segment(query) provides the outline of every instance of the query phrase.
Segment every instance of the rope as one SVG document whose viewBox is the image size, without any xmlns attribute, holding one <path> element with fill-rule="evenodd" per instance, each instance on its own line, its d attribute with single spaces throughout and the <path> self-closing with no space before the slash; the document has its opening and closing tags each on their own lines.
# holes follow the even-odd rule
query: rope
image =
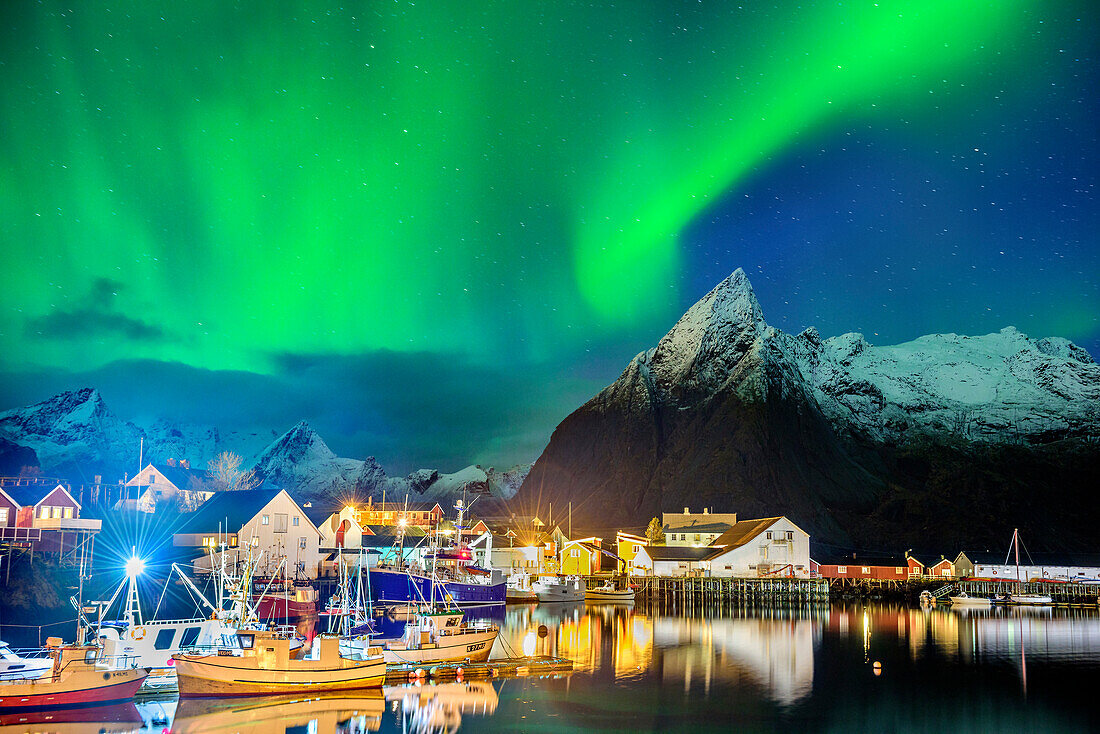
<svg viewBox="0 0 1100 734">
<path fill-rule="evenodd" d="M 73 619 L 39 625 L 31 625 L 9 624 L 0 623 L 0 627 L 28 628 L 29 629 L 42 629 L 47 627 L 66 624 L 70 624 L 77 621 L 78 617 Z"/>
</svg>

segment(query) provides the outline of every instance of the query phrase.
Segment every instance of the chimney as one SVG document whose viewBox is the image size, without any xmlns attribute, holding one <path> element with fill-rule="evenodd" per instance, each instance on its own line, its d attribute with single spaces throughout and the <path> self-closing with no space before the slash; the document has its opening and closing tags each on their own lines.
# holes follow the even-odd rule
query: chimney
<svg viewBox="0 0 1100 734">
<path fill-rule="evenodd" d="M 180 459 L 179 463 L 182 468 L 190 470 L 190 463 L 188 459 Z"/>
<path fill-rule="evenodd" d="M 703 513 L 704 515 L 708 515 L 709 513 L 709 508 L 704 507 Z"/>
<path fill-rule="evenodd" d="M 689 507 L 686 507 L 685 505 L 683 512 L 684 516 L 685 515 L 691 514 L 689 512 Z"/>
<path fill-rule="evenodd" d="M 169 457 L 166 461 L 167 465 L 171 467 L 175 467 L 176 466 L 176 462 L 175 458 Z"/>
</svg>

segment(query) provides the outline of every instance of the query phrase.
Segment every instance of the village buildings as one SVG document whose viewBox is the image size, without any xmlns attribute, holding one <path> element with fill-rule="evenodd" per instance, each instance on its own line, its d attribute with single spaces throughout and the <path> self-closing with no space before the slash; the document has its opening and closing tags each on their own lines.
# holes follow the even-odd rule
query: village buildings
<svg viewBox="0 0 1100 734">
<path fill-rule="evenodd" d="M 203 554 L 194 561 L 193 568 L 199 574 L 210 573 L 221 553 L 227 554 L 227 562 L 242 562 L 251 551 L 259 576 L 285 575 L 289 578 L 313 579 L 321 572 L 321 533 L 298 504 L 284 489 L 260 489 L 217 493 L 198 510 L 188 516 L 184 526 L 173 535 L 173 545 L 178 548 L 191 548 Z"/>
<path fill-rule="evenodd" d="M 127 509 L 136 509 L 142 512 L 151 513 L 171 502 L 181 511 L 187 512 L 196 510 L 216 493 L 209 470 L 192 469 L 188 460 L 168 458 L 164 464 L 148 464 L 124 485 L 123 497 L 120 501 L 120 507 Z"/>
</svg>

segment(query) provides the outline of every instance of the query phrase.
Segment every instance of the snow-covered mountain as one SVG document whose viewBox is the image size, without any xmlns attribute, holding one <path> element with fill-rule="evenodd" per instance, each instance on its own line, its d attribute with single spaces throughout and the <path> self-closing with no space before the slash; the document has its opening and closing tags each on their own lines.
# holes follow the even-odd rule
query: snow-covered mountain
<svg viewBox="0 0 1100 734">
<path fill-rule="evenodd" d="M 142 431 L 132 423 L 120 419 L 110 412 L 97 390 L 84 388 L 79 390 L 64 392 L 32 405 L 0 413 L 0 437 L 13 444 L 33 451 L 44 474 L 92 480 L 94 473 L 109 477 L 121 476 L 127 467 L 133 472 L 138 461 Z"/>
<path fill-rule="evenodd" d="M 719 506 L 746 516 L 784 513 L 834 538 L 868 538 L 872 528 L 889 538 L 902 514 L 891 502 L 921 504 L 903 509 L 913 518 L 942 525 L 944 492 L 964 491 L 968 483 L 990 484 L 1001 481 L 1006 466 L 1017 460 L 1022 468 L 1006 480 L 1011 486 L 1050 464 L 1044 483 L 1059 474 L 1073 487 L 1096 462 L 1095 440 L 1100 434 L 1100 368 L 1084 350 L 1060 338 L 1033 340 L 1011 328 L 986 336 L 930 335 L 896 346 L 873 347 L 858 333 L 822 340 L 814 328 L 793 336 L 768 325 L 746 275 L 738 269 L 688 310 L 655 347 L 636 356 L 616 381 L 560 423 L 518 494 L 523 503 L 569 502 L 607 521 L 642 525 L 655 514 L 689 505 Z M 893 513 L 877 523 L 865 523 L 867 515 Z M 1073 457 L 1050 458 L 1072 445 Z M 986 486 L 973 494 L 990 500 Z M 942 512 L 922 515 L 935 504 Z"/>
<path fill-rule="evenodd" d="M 872 346 L 857 332 L 823 340 L 812 327 L 795 337 L 767 325 L 746 274 L 739 269 L 693 306 L 652 351 L 638 355 L 635 361 L 649 370 L 660 400 L 683 406 L 718 393 L 729 380 L 736 380 L 748 354 L 754 350 L 776 363 L 775 367 L 789 372 L 790 379 L 804 386 L 837 432 L 896 442 L 915 432 L 956 433 L 972 440 L 1041 442 L 1052 437 L 1095 434 L 1100 426 L 1100 368 L 1085 350 L 1062 338 L 1032 340 L 1012 327 L 984 336 L 933 334 L 895 346 Z M 763 386 L 751 383 L 740 387 L 751 390 Z"/>
<path fill-rule="evenodd" d="M 338 503 L 352 497 L 365 500 L 369 495 L 377 500 L 408 495 L 411 501 L 432 501 L 449 500 L 468 492 L 506 499 L 515 494 L 529 466 L 503 472 L 471 466 L 452 474 L 443 474 L 435 470 L 423 469 L 415 471 L 404 477 L 389 477 L 373 456 L 361 460 L 338 457 L 308 423 L 303 420 L 277 439 L 261 453 L 253 468 L 258 478 L 271 485 L 286 488 L 296 495 L 311 501 Z"/>
</svg>

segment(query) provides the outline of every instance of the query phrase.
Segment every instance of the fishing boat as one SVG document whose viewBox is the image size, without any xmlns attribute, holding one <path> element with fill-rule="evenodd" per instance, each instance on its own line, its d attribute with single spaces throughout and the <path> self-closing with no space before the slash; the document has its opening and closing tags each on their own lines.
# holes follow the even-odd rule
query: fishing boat
<svg viewBox="0 0 1100 734">
<path fill-rule="evenodd" d="M 530 585 L 540 603 L 584 601 L 586 597 L 586 583 L 580 576 L 541 576 Z"/>
<path fill-rule="evenodd" d="M 216 602 L 209 601 L 176 564 L 172 564 L 165 585 L 169 583 L 175 572 L 199 605 L 207 607 L 210 616 L 184 619 L 149 619 L 144 617 L 138 593 L 137 577 L 143 572 L 144 564 L 134 556 L 126 563 L 126 577 L 106 604 L 100 607 L 100 617 L 115 604 L 122 590 L 126 588 L 126 602 L 120 619 L 90 621 L 83 617 L 83 627 L 92 630 L 96 641 L 102 646 L 107 657 L 127 657 L 135 660 L 137 666 L 149 668 L 151 672 L 144 685 L 146 689 L 169 688 L 175 685 L 175 672 L 171 657 L 183 650 L 228 648 L 237 645 L 237 630 L 262 628 L 255 609 L 246 603 L 246 595 L 242 590 L 251 578 L 252 561 L 246 561 L 242 575 L 238 577 L 223 568 L 221 578 L 216 584 L 218 595 Z M 296 637 L 292 628 L 276 628 L 270 631 L 288 638 L 293 652 L 300 649 L 304 642 Z"/>
<path fill-rule="evenodd" d="M 0 681 L 0 710 L 28 708 L 58 708 L 95 705 L 131 700 L 149 673 L 148 669 L 133 667 L 131 660 L 111 658 L 103 655 L 103 648 L 96 645 L 61 645 L 52 637 L 48 644 L 52 668 L 47 675 L 32 679 Z"/>
<path fill-rule="evenodd" d="M 588 588 L 585 593 L 585 600 L 591 602 L 617 602 L 624 603 L 633 602 L 635 597 L 635 591 L 629 584 L 618 589 L 613 581 L 609 579 L 599 586 L 592 588 Z"/>
<path fill-rule="evenodd" d="M 390 566 L 381 566 L 371 570 L 371 602 L 383 606 L 422 602 L 431 598 L 447 600 L 455 606 L 462 607 L 505 604 L 506 598 L 506 583 L 502 571 L 481 568 L 473 564 L 473 550 L 462 540 L 463 520 L 467 507 L 460 498 L 456 502 L 455 541 L 444 548 L 437 534 L 433 539 L 431 547 L 425 556 L 428 567 L 410 567 L 404 564 L 401 552 L 397 564 Z"/>
<path fill-rule="evenodd" d="M 380 643 L 381 651 L 386 663 L 392 664 L 405 663 L 425 664 L 458 661 L 483 662 L 488 659 L 499 633 L 498 626 L 485 622 L 463 623 L 461 612 L 443 611 L 421 613 L 412 621 L 406 624 L 404 633 L 400 639 Z M 341 653 L 352 655 L 371 645 L 369 635 L 341 638 Z"/>
<path fill-rule="evenodd" d="M 40 655 L 33 657 L 25 657 L 12 650 L 8 644 L 0 639 L 0 681 L 35 679 L 47 674 L 52 670 L 54 662 L 45 651 L 37 651 Z"/>
<path fill-rule="evenodd" d="M 252 604 L 256 611 L 256 616 L 262 620 L 289 620 L 311 615 L 317 612 L 318 593 L 312 585 L 306 582 L 283 579 L 268 579 L 256 578 L 253 583 Z"/>
<path fill-rule="evenodd" d="M 531 589 L 531 576 L 525 573 L 512 574 L 507 580 L 506 595 L 506 602 L 510 604 L 515 603 L 523 603 L 538 602 L 538 595 Z"/>
<path fill-rule="evenodd" d="M 965 591 L 961 591 L 956 595 L 949 596 L 948 598 L 953 606 L 961 607 L 980 608 L 982 607 L 987 608 L 991 607 L 993 601 L 989 598 L 981 597 L 971 597 Z"/>
<path fill-rule="evenodd" d="M 318 636 L 315 640 L 315 654 L 305 660 L 292 658 L 288 639 L 267 631 L 238 631 L 238 647 L 222 648 L 211 654 L 180 653 L 173 656 L 180 698 L 219 696 L 248 696 L 298 693 L 305 694 L 375 687 L 381 686 L 385 676 L 386 663 L 376 648 L 368 648 L 368 654 L 353 659 L 340 654 L 340 638 L 333 636 Z"/>
</svg>

